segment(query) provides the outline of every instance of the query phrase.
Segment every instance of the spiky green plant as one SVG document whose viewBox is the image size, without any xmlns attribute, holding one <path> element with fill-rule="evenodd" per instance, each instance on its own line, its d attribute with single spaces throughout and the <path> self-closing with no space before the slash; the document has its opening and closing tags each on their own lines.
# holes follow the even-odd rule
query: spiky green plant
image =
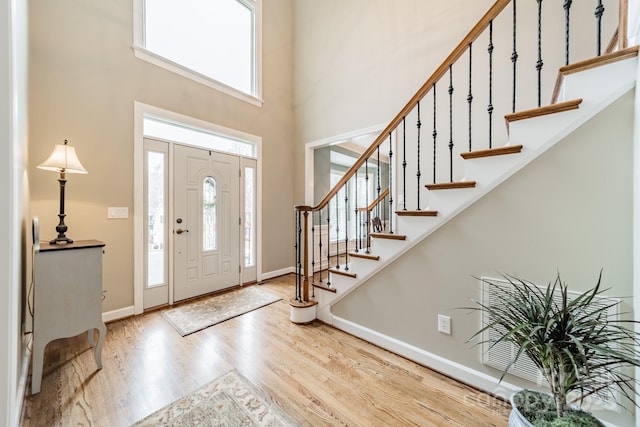
<svg viewBox="0 0 640 427">
<path fill-rule="evenodd" d="M 602 270 L 596 285 L 573 299 L 568 298 L 568 288 L 558 274 L 554 282 L 543 288 L 537 287 L 534 283 L 511 276 L 503 276 L 512 287 L 507 289 L 503 284 L 484 279 L 485 283 L 491 287 L 498 304 L 488 305 L 475 300 L 476 306 L 472 308 L 488 315 L 489 321 L 471 339 L 490 329 L 498 333 L 498 338 L 490 341 L 491 347 L 503 341 L 515 344 L 519 349 L 502 374 L 501 381 L 510 367 L 525 353 L 541 371 L 549 385 L 556 404 L 557 416 L 562 418 L 570 404 L 596 393 L 609 395 L 617 404 L 615 389 L 631 400 L 636 393 L 636 379 L 628 373 L 630 367 L 640 367 L 640 334 L 625 326 L 638 322 L 619 320 L 606 313 L 616 304 L 593 303 L 606 289 L 601 289 Z M 567 395 L 572 392 L 577 392 L 578 397 L 569 403 Z M 560 297 L 558 303 L 554 297 L 557 292 Z"/>
</svg>

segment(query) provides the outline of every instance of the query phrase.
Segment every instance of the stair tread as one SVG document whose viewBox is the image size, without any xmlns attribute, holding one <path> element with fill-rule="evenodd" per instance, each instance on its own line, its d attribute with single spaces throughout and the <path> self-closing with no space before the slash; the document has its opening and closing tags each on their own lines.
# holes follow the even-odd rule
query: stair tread
<svg viewBox="0 0 640 427">
<path fill-rule="evenodd" d="M 520 153 L 523 147 L 522 145 L 512 145 L 506 146 L 493 148 L 489 149 L 472 151 L 468 152 L 461 153 L 461 156 L 465 159 L 481 158 L 493 156 L 512 154 Z"/>
<path fill-rule="evenodd" d="M 438 211 L 432 210 L 400 210 L 395 212 L 397 216 L 428 216 L 433 217 L 438 215 Z"/>
<path fill-rule="evenodd" d="M 340 275 L 353 278 L 355 278 L 358 276 L 354 273 L 351 273 L 347 271 L 342 270 L 340 269 L 333 268 L 329 269 L 329 272 Z"/>
<path fill-rule="evenodd" d="M 588 70 L 593 68 L 638 56 L 639 45 L 624 49 L 588 59 L 564 66 L 559 69 L 558 75 L 552 98 L 552 102 L 556 102 L 560 94 L 560 90 L 565 76 L 582 71 Z"/>
<path fill-rule="evenodd" d="M 366 254 L 362 253 L 350 252 L 349 255 L 350 257 L 365 259 L 378 261 L 380 258 L 380 256 L 376 255 Z"/>
<path fill-rule="evenodd" d="M 338 291 L 334 288 L 333 288 L 326 284 L 322 283 L 312 283 L 312 286 L 315 288 L 320 289 L 331 292 L 335 293 Z"/>
<path fill-rule="evenodd" d="M 542 107 L 526 110 L 511 114 L 505 115 L 505 120 L 508 128 L 510 123 L 516 121 L 537 117 L 567 111 L 578 109 L 583 100 L 581 98 L 568 101 L 552 104 Z"/>
<path fill-rule="evenodd" d="M 370 236 L 374 238 L 378 238 L 396 240 L 406 240 L 406 235 L 393 234 L 387 233 L 371 233 Z"/>
<path fill-rule="evenodd" d="M 454 189 L 475 188 L 476 184 L 476 181 L 460 181 L 458 182 L 450 182 L 440 183 L 426 184 L 425 187 L 430 190 L 439 190 Z"/>
</svg>

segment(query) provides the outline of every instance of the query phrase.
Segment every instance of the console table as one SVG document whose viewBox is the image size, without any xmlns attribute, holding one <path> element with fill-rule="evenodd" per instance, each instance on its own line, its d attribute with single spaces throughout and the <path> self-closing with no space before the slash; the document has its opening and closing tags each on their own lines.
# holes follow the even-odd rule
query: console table
<svg viewBox="0 0 640 427">
<path fill-rule="evenodd" d="M 104 243 L 96 240 L 83 240 L 68 244 L 34 243 L 34 295 L 33 342 L 31 392 L 35 394 L 40 391 L 43 365 L 44 351 L 48 343 L 56 339 L 72 337 L 87 331 L 90 346 L 95 348 L 95 358 L 98 368 L 102 369 L 101 352 L 106 333 L 106 327 L 102 320 L 102 262 Z M 94 332 L 97 328 L 99 335 L 97 346 L 94 340 Z"/>
</svg>

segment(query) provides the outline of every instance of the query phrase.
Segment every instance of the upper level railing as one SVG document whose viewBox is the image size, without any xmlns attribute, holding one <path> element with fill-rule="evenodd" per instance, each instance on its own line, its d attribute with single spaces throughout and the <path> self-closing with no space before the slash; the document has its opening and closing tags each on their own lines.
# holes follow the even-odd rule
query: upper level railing
<svg viewBox="0 0 640 427">
<path fill-rule="evenodd" d="M 367 234 L 365 246 L 352 243 L 360 238 L 357 224 L 360 211 L 387 191 L 387 233 L 394 234 L 393 209 L 425 213 L 426 177 L 436 186 L 440 183 L 458 184 L 467 181 L 460 163 L 462 153 L 498 147 L 508 142 L 508 133 L 495 119 L 520 110 L 534 108 L 550 102 L 559 67 L 626 46 L 626 36 L 628 0 L 497 0 L 336 184 L 316 206 L 296 206 L 296 269 L 298 276 L 295 299 L 300 303 L 308 301 L 308 279 L 314 272 L 329 269 L 349 270 L 349 252 L 363 250 L 368 253 L 370 239 Z M 401 200 L 396 209 L 394 197 Z M 364 228 L 369 233 L 371 228 L 368 222 Z M 381 162 L 381 151 L 387 159 Z M 312 237 L 309 243 L 309 227 Z"/>
</svg>

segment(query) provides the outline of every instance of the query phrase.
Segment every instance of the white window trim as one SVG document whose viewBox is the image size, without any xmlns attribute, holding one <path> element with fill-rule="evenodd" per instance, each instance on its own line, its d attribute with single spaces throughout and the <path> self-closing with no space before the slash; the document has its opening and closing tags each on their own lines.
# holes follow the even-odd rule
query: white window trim
<svg viewBox="0 0 640 427">
<path fill-rule="evenodd" d="M 252 3 L 255 11 L 254 17 L 255 21 L 254 26 L 255 30 L 254 39 L 255 46 L 254 71 L 255 95 L 248 94 L 212 78 L 204 75 L 154 53 L 144 48 L 144 0 L 134 0 L 133 17 L 133 38 L 134 42 L 132 48 L 137 58 L 209 87 L 246 102 L 259 107 L 263 106 L 262 93 L 262 0 L 245 0 Z"/>
<path fill-rule="evenodd" d="M 143 213 L 144 193 L 144 134 L 143 123 L 145 117 L 150 117 L 165 121 L 201 129 L 250 142 L 256 144 L 256 276 L 258 281 L 264 280 L 262 272 L 262 141 L 261 137 L 194 118 L 139 102 L 134 100 L 134 213 L 133 217 L 134 225 L 134 314 L 143 314 L 144 267 L 144 249 L 144 233 L 145 221 Z M 173 282 L 169 272 L 169 302 L 173 304 Z M 169 168 L 169 192 L 173 191 L 172 185 L 171 166 Z M 173 212 L 170 205 L 168 222 L 173 222 Z M 173 257 L 169 251 L 169 265 L 173 264 Z M 242 158 L 254 158 L 247 156 L 238 156 Z M 170 153 L 170 165 L 172 161 Z"/>
</svg>

